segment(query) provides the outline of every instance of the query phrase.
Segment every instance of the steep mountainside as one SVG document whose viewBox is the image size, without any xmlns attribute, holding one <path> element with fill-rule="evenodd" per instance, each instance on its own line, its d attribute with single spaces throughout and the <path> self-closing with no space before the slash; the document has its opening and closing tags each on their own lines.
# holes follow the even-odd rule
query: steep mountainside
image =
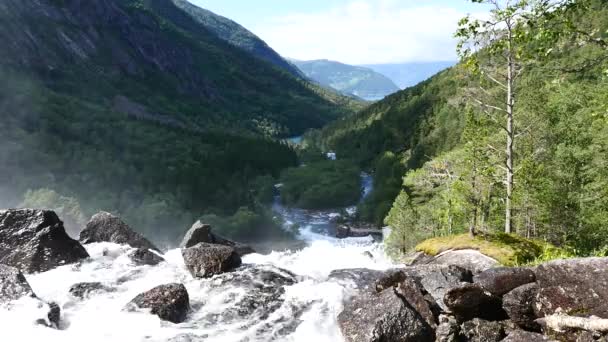
<svg viewBox="0 0 608 342">
<path fill-rule="evenodd" d="M 379 64 L 363 65 L 387 77 L 397 84 L 402 89 L 413 86 L 427 79 L 435 74 L 456 64 L 456 62 L 448 61 L 443 62 L 423 62 L 384 64 Z"/>
<path fill-rule="evenodd" d="M 301 72 L 295 67 L 284 59 L 275 51 L 262 40 L 254 34 L 239 24 L 229 19 L 216 14 L 212 12 L 194 5 L 186 0 L 172 0 L 174 4 L 192 16 L 195 20 L 203 25 L 210 31 L 216 34 L 219 38 L 228 42 L 233 45 L 245 50 L 256 56 L 273 64 L 289 72 L 293 75 L 299 77 L 303 76 Z"/>
<path fill-rule="evenodd" d="M 289 148 L 266 138 L 296 135 L 311 127 L 319 127 L 346 113 L 343 107 L 322 98 L 312 86 L 220 39 L 169 0 L 49 0 L 33 1 L 8 0 L 0 2 L 0 38 L 4 45 L 0 52 L 0 113 L 0 201 L 15 206 L 26 189 L 48 188 L 78 200 L 87 214 L 99 209 L 121 212 L 136 226 L 150 229 L 179 226 L 176 221 L 185 222 L 209 210 L 224 214 L 253 203 L 253 180 L 262 175 L 278 176 L 280 170 L 295 163 L 295 154 Z"/>
<path fill-rule="evenodd" d="M 326 60 L 303 61 L 291 60 L 306 76 L 324 86 L 333 88 L 345 94 L 351 94 L 366 100 L 378 100 L 400 89 L 388 78 L 368 68 L 353 66 L 337 62 Z"/>
</svg>

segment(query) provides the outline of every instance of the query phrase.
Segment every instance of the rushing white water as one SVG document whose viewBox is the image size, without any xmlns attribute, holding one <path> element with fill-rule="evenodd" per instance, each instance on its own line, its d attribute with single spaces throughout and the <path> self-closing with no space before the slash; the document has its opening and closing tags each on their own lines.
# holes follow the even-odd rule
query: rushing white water
<svg viewBox="0 0 608 342">
<path fill-rule="evenodd" d="M 186 269 L 179 249 L 170 250 L 164 256 L 166 261 L 156 266 L 135 266 L 127 255 L 131 251 L 130 247 L 107 243 L 86 245 L 91 258 L 79 264 L 63 266 L 47 272 L 26 276 L 37 296 L 47 302 L 57 303 L 61 308 L 61 326 L 56 330 L 34 323 L 41 318 L 45 318 L 49 308 L 30 298 L 23 298 L 0 308 L 0 341 L 32 341 L 36 340 L 70 342 L 125 341 L 168 341 L 185 342 L 208 341 L 214 342 L 297 341 L 333 342 L 342 340 L 336 317 L 342 309 L 342 300 L 349 290 L 328 275 L 334 270 L 353 268 L 386 269 L 394 266 L 385 256 L 381 245 L 370 237 L 339 240 L 333 237 L 337 213 L 283 208 L 277 201 L 273 209 L 285 219 L 288 225 L 295 224 L 301 227 L 300 237 L 305 246 L 296 250 L 274 251 L 268 254 L 253 254 L 243 257 L 244 266 L 234 272 L 209 279 L 194 279 Z M 145 312 L 126 312 L 123 307 L 135 296 L 156 286 L 169 283 L 184 283 L 190 296 L 191 311 L 185 323 L 173 324 Z M 68 291 L 71 285 L 83 282 L 100 282 L 114 290 L 110 292 L 97 293 L 83 300 L 75 298 Z M 362 173 L 364 197 L 371 191 L 371 177 Z M 347 212 L 352 213 L 356 208 L 347 208 Z"/>
<path fill-rule="evenodd" d="M 81 264 L 64 266 L 44 273 L 26 276 L 38 297 L 46 301 L 59 304 L 62 312 L 61 329 L 53 329 L 34 324 L 34 320 L 45 316 L 46 311 L 34 300 L 27 298 L 12 302 L 9 307 L 0 308 L 0 340 L 5 341 L 86 342 L 109 341 L 204 341 L 239 342 L 271 341 L 334 342 L 343 340 L 336 319 L 342 308 L 342 299 L 349 292 L 343 285 L 328 277 L 332 270 L 352 268 L 386 269 L 394 266 L 385 257 L 381 245 L 370 238 L 355 238 L 340 240 L 330 237 L 334 215 L 330 212 L 308 212 L 277 207 L 276 210 L 288 220 L 302 226 L 300 237 L 307 246 L 295 251 L 276 251 L 266 255 L 254 254 L 243 257 L 244 266 L 235 272 L 205 280 L 193 278 L 188 272 L 178 249 L 169 251 L 163 256 L 167 261 L 155 266 L 134 266 L 128 256 L 129 247 L 106 243 L 86 245 L 91 258 Z M 189 292 L 191 311 L 186 322 L 177 324 L 161 321 L 157 316 L 142 312 L 127 312 L 123 310 L 126 304 L 137 295 L 156 286 L 168 283 L 183 283 Z M 85 300 L 78 300 L 67 292 L 71 285 L 80 282 L 100 282 L 115 289 L 113 292 L 96 294 Z M 280 279 L 293 279 L 294 275 L 298 282 L 281 285 Z M 374 259 L 364 253 L 371 252 Z"/>
</svg>

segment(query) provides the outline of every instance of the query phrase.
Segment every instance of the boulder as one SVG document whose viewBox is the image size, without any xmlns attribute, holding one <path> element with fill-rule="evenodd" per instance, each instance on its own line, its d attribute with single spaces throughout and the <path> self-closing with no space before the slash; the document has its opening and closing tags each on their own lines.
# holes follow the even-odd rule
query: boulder
<svg viewBox="0 0 608 342">
<path fill-rule="evenodd" d="M 504 342 L 553 342 L 555 341 L 548 338 L 549 337 L 540 334 L 521 330 L 512 330 L 505 339 L 501 340 Z"/>
<path fill-rule="evenodd" d="M 205 243 L 200 243 L 192 247 L 182 250 L 182 255 L 186 266 L 194 278 L 208 278 L 234 269 L 240 266 L 242 262 L 240 257 L 232 247 Z"/>
<path fill-rule="evenodd" d="M 536 318 L 534 311 L 534 305 L 538 291 L 538 287 L 536 283 L 531 283 L 519 287 L 515 289 L 503 296 L 503 308 L 511 320 L 521 328 L 534 331 L 540 331 L 540 326 L 535 322 Z"/>
<path fill-rule="evenodd" d="M 480 273 L 488 269 L 500 266 L 499 262 L 492 258 L 483 254 L 476 250 L 449 250 L 436 256 L 431 260 L 426 262 L 429 264 L 452 265 L 458 266 L 470 270 L 474 273 Z"/>
<path fill-rule="evenodd" d="M 119 244 L 125 244 L 135 248 L 149 249 L 161 252 L 160 250 L 144 237 L 132 229 L 118 217 L 106 212 L 101 212 L 94 215 L 80 234 L 79 240 L 84 244 L 104 242 L 109 242 Z"/>
<path fill-rule="evenodd" d="M 55 212 L 47 210 L 19 209 L 15 210 L 0 210 L 0 263 L 18 268 L 25 273 L 43 272 L 62 265 L 75 263 L 90 256 L 80 243 L 67 235 L 62 222 L 58 217 Z"/>
<path fill-rule="evenodd" d="M 193 225 L 186 233 L 180 245 L 181 248 L 187 248 L 192 247 L 200 243 L 217 244 L 233 247 L 235 250 L 241 257 L 245 255 L 255 253 L 255 250 L 250 246 L 229 240 L 217 235 L 213 234 L 210 225 L 197 221 Z"/>
<path fill-rule="evenodd" d="M 133 311 L 137 309 L 149 309 L 151 313 L 157 315 L 160 319 L 174 323 L 180 323 L 186 320 L 190 308 L 189 295 L 183 284 L 168 284 L 156 287 L 135 297 L 125 308 L 129 311 Z"/>
<path fill-rule="evenodd" d="M 70 287 L 69 292 L 73 297 L 80 299 L 85 299 L 90 297 L 96 293 L 113 292 L 114 289 L 104 285 L 99 282 L 84 282 L 75 284 Z"/>
<path fill-rule="evenodd" d="M 345 286 L 358 291 L 362 291 L 379 292 L 396 284 L 392 279 L 397 276 L 393 274 L 401 274 L 405 276 L 400 270 L 395 270 L 383 271 L 364 269 L 344 269 L 342 270 L 335 270 L 330 273 L 329 278 L 330 279 L 338 282 Z"/>
<path fill-rule="evenodd" d="M 409 267 L 404 270 L 407 274 L 416 278 L 428 294 L 433 298 L 435 303 L 444 311 L 448 310 L 444 302 L 445 295 L 449 289 L 462 285 L 464 283 L 470 283 L 473 277 L 472 272 L 459 266 L 449 265 L 418 265 L 420 266 Z"/>
<path fill-rule="evenodd" d="M 500 322 L 483 320 L 476 318 L 472 320 L 465 322 L 461 325 L 461 336 L 468 342 L 500 342 L 506 335 L 503 325 Z"/>
<path fill-rule="evenodd" d="M 374 342 L 381 341 L 404 342 L 429 342 L 434 341 L 435 332 L 415 309 L 399 296 L 392 287 L 379 293 L 375 293 L 371 291 L 359 291 L 344 303 L 344 309 L 338 316 L 338 323 L 346 342 Z"/>
<path fill-rule="evenodd" d="M 0 264 L 0 303 L 5 303 L 14 300 L 16 300 L 24 296 L 36 297 L 32 289 L 23 274 L 16 268 Z"/>
<path fill-rule="evenodd" d="M 485 291 L 480 286 L 473 284 L 466 284 L 448 290 L 444 298 L 444 303 L 453 314 L 462 321 L 466 321 L 475 318 L 480 318 L 488 320 L 501 320 L 508 317 L 502 308 L 502 301 L 500 297 L 496 297 Z"/>
<path fill-rule="evenodd" d="M 140 266 L 145 265 L 154 266 L 166 260 L 149 249 L 137 248 L 128 254 L 129 258 L 133 261 L 133 263 Z"/>
<path fill-rule="evenodd" d="M 395 290 L 396 294 L 401 297 L 401 299 L 406 301 L 426 322 L 432 329 L 436 329 L 437 325 L 437 321 L 434 313 L 432 307 L 434 303 L 429 303 L 424 296 L 425 292 L 421 286 L 412 278 L 406 278 L 398 284 Z"/>
<path fill-rule="evenodd" d="M 500 267 L 498 268 L 492 268 L 482 272 L 474 277 L 474 283 L 479 285 L 485 290 L 496 296 L 501 296 L 520 286 L 535 282 L 536 279 L 533 270 L 529 268 L 518 268 Z"/>
<path fill-rule="evenodd" d="M 439 324 L 436 330 L 436 342 L 457 342 L 461 341 L 460 334 L 460 327 L 456 319 L 452 316 L 440 315 L 439 318 Z"/>
<path fill-rule="evenodd" d="M 585 258 L 581 259 L 558 260 L 540 265 L 535 271 L 538 285 L 538 293 L 534 306 L 536 317 L 542 317 L 553 314 L 559 311 L 565 314 L 588 316 L 593 315 L 602 318 L 608 318 L 608 258 Z"/>
</svg>

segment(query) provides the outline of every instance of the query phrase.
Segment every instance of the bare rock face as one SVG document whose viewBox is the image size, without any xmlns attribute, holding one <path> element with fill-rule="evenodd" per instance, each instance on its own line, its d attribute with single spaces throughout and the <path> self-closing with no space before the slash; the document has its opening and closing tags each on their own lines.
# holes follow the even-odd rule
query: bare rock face
<svg viewBox="0 0 608 342">
<path fill-rule="evenodd" d="M 593 315 L 602 318 L 608 318 L 608 258 L 586 258 L 582 259 L 557 260 L 537 266 L 536 273 L 538 292 L 534 308 L 537 317 L 542 317 L 556 313 L 558 309 L 567 314 L 589 316 Z"/>
<path fill-rule="evenodd" d="M 133 230 L 119 218 L 107 212 L 100 212 L 92 217 L 84 229 L 80 234 L 79 240 L 84 244 L 103 242 L 110 242 L 118 244 L 126 244 L 135 248 L 148 249 L 161 251 L 143 236 Z"/>
<path fill-rule="evenodd" d="M 499 322 L 495 322 L 487 321 L 476 318 L 461 325 L 461 336 L 468 342 L 497 342 L 502 341 L 506 334 L 503 325 Z"/>
<path fill-rule="evenodd" d="M 194 278 L 207 278 L 230 271 L 240 266 L 242 262 L 240 257 L 232 247 L 205 243 L 200 243 L 192 247 L 182 250 L 182 255 L 186 266 Z"/>
<path fill-rule="evenodd" d="M 468 284 L 450 289 L 446 294 L 444 298 L 444 303 L 454 315 L 462 321 L 466 321 L 475 318 L 480 318 L 492 321 L 506 319 L 507 315 L 502 308 L 502 301 L 500 297 L 496 297 L 485 291 L 477 285 L 473 284 Z"/>
<path fill-rule="evenodd" d="M 453 317 L 444 315 L 440 315 L 439 320 L 439 324 L 436 330 L 436 342 L 461 342 L 460 330 L 457 320 Z"/>
<path fill-rule="evenodd" d="M 139 265 L 145 265 L 154 266 L 166 260 L 160 256 L 148 249 L 139 248 L 134 250 L 128 254 L 129 258 L 133 261 L 134 264 Z"/>
<path fill-rule="evenodd" d="M 15 267 L 26 273 L 43 272 L 59 266 L 74 263 L 89 257 L 88 253 L 80 243 L 67 235 L 62 222 L 53 211 L 28 209 L 0 210 L 0 263 Z"/>
<path fill-rule="evenodd" d="M 472 282 L 473 275 L 471 271 L 461 267 L 453 265 L 422 265 L 408 268 L 403 271 L 419 280 L 420 283 L 427 292 L 434 300 L 443 311 L 448 311 L 448 309 L 444 302 L 445 295 L 449 289 L 459 286 L 463 284 Z"/>
<path fill-rule="evenodd" d="M 32 289 L 23 274 L 16 268 L 0 264 L 0 303 L 4 303 L 9 301 L 18 299 L 25 296 L 36 297 Z"/>
<path fill-rule="evenodd" d="M 499 265 L 498 261 L 483 254 L 475 250 L 451 250 L 440 254 L 434 257 L 431 261 L 427 261 L 428 264 L 453 265 L 458 266 L 473 271 L 473 273 L 480 273 L 491 268 L 498 267 Z"/>
<path fill-rule="evenodd" d="M 193 225 L 186 233 L 180 245 L 181 248 L 187 248 L 192 247 L 200 243 L 216 244 L 233 247 L 235 250 L 241 257 L 245 255 L 255 253 L 254 249 L 247 245 L 232 241 L 219 236 L 212 233 L 211 225 L 204 224 L 200 221 L 196 221 Z"/>
<path fill-rule="evenodd" d="M 520 330 L 515 330 L 510 332 L 506 338 L 501 341 L 506 342 L 556 342 L 543 335 L 536 333 Z"/>
<path fill-rule="evenodd" d="M 149 309 L 151 313 L 156 315 L 163 320 L 175 323 L 181 323 L 186 319 L 190 309 L 189 296 L 185 287 L 181 284 L 170 284 L 158 286 L 137 296 L 127 305 L 126 309 L 130 311 L 138 309 Z"/>
<path fill-rule="evenodd" d="M 536 318 L 534 311 L 534 305 L 538 291 L 538 287 L 536 283 L 530 283 L 517 288 L 503 296 L 503 307 L 511 320 L 521 328 L 533 331 L 540 331 L 540 326 L 535 322 Z"/>
<path fill-rule="evenodd" d="M 338 321 L 345 340 L 349 342 L 378 342 L 383 341 L 406 342 L 429 342 L 434 341 L 434 331 L 413 307 L 397 294 L 391 287 L 378 294 L 366 291 L 360 293 L 345 303 L 344 310 L 338 315 Z"/>
<path fill-rule="evenodd" d="M 496 296 L 501 296 L 522 285 L 535 282 L 536 278 L 532 269 L 528 268 L 517 268 L 501 267 L 499 268 L 491 268 L 479 274 L 474 277 L 474 282 L 480 286 L 485 290 Z"/>
</svg>

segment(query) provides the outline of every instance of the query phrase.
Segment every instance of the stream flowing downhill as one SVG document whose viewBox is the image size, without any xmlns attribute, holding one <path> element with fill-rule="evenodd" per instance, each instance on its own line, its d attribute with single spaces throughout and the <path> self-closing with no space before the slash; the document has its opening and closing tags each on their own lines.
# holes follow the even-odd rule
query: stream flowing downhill
<svg viewBox="0 0 608 342">
<path fill-rule="evenodd" d="M 243 257 L 243 266 L 233 272 L 202 280 L 193 278 L 186 268 L 179 248 L 164 253 L 166 261 L 156 266 L 134 266 L 128 256 L 131 247 L 107 243 L 92 244 L 85 246 L 91 258 L 79 264 L 63 266 L 47 272 L 26 276 L 37 296 L 48 302 L 55 302 L 61 307 L 62 319 L 60 329 L 52 329 L 32 323 L 38 318 L 44 316 L 45 308 L 39 308 L 36 302 L 28 297 L 10 303 L 10 309 L 0 307 L 0 341 L 34 341 L 38 340 L 67 342 L 128 341 L 174 341 L 184 342 L 207 341 L 238 342 L 253 341 L 298 341 L 333 342 L 343 340 L 337 321 L 344 297 L 349 295 L 349 286 L 328 277 L 333 270 L 353 268 L 387 269 L 395 266 L 385 257 L 382 244 L 370 237 L 339 240 L 331 236 L 335 212 L 310 212 L 282 207 L 277 202 L 274 209 L 287 223 L 301 225 L 300 238 L 306 246 L 293 251 L 274 251 L 268 254 L 251 254 Z M 191 310 L 187 320 L 180 324 L 172 324 L 146 312 L 128 312 L 124 310 L 126 304 L 137 295 L 156 286 L 169 283 L 184 283 L 190 297 Z M 83 300 L 75 299 L 68 291 L 72 285 L 80 282 L 100 282 L 113 290 L 105 293 L 96 293 Z M 364 177 L 364 194 L 369 192 L 369 177 Z"/>
</svg>

